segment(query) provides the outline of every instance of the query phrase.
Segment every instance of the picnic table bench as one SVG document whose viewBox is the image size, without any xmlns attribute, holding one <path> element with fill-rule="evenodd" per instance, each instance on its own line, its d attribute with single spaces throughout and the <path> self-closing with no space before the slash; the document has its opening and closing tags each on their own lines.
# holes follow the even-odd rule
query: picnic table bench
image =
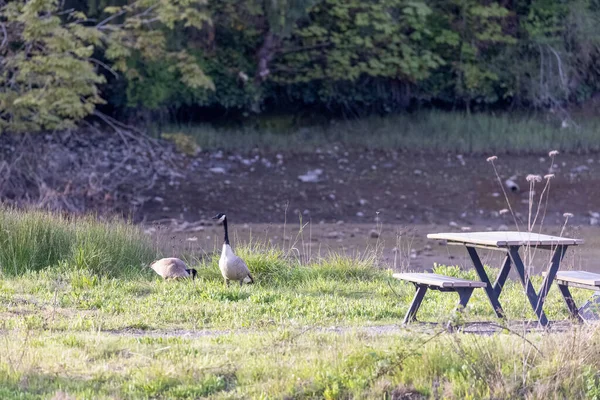
<svg viewBox="0 0 600 400">
<path fill-rule="evenodd" d="M 407 281 L 413 283 L 416 288 L 416 293 L 406 314 L 404 320 L 404 324 L 415 321 L 417 312 L 420 307 L 427 289 L 437 290 L 444 292 L 453 291 L 458 293 L 459 297 L 459 308 L 465 308 L 475 288 L 483 288 L 487 285 L 483 282 L 473 281 L 431 273 L 397 273 L 392 276 L 397 279 Z"/>
<path fill-rule="evenodd" d="M 555 280 L 560 291 L 564 299 L 572 317 L 576 319 L 580 322 L 584 320 L 582 313 L 582 307 L 578 308 L 570 292 L 569 287 L 572 287 L 597 291 L 600 291 L 600 274 L 583 271 L 558 271 Z"/>
</svg>

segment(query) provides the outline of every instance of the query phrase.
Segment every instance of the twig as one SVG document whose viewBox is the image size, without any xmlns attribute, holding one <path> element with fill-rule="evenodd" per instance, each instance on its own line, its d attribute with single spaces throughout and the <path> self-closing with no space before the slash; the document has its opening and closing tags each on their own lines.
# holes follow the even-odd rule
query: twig
<svg viewBox="0 0 600 400">
<path fill-rule="evenodd" d="M 514 220 L 517 231 L 521 232 L 520 231 L 516 216 L 513 210 L 509 199 L 503 184 L 496 167 L 495 165 L 495 161 L 494 157 L 491 157 L 487 159 L 491 164 L 495 173 L 497 179 L 502 190 L 508 207 Z"/>
<path fill-rule="evenodd" d="M 119 78 L 119 76 L 117 72 L 109 66 L 101 61 L 94 58 L 89 58 L 89 62 L 90 61 L 97 64 L 101 66 L 111 73 L 115 78 Z"/>
</svg>

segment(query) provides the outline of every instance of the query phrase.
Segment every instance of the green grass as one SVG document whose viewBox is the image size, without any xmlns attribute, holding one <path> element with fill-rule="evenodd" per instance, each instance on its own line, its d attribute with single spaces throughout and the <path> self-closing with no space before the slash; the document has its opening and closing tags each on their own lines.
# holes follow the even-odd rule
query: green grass
<svg viewBox="0 0 600 400">
<path fill-rule="evenodd" d="M 139 264 L 151 261 L 155 255 L 152 245 L 136 226 L 115 219 L 101 222 L 92 216 L 74 219 L 41 211 L 22 212 L 15 209 L 0 207 L 0 275 L 17 275 L 32 271 L 38 271 L 48 267 L 54 267 L 64 264 L 69 268 L 85 269 L 99 275 L 120 276 L 139 269 Z"/>
<path fill-rule="evenodd" d="M 198 271 L 197 281 L 166 282 L 141 264 L 151 247 L 133 226 L 90 220 L 67 220 L 37 212 L 21 213 L 9 210 L 0 215 L 21 233 L 10 246 L 31 246 L 37 257 L 19 256 L 37 266 L 0 278 L 0 399 L 135 398 L 317 398 L 336 399 L 359 398 L 448 398 L 597 398 L 600 394 L 600 380 L 596 366 L 600 361 L 600 329 L 572 326 L 565 332 L 525 332 L 519 324 L 534 317 L 519 284 L 508 281 L 500 298 L 508 315 L 507 321 L 497 321 L 482 290 L 476 290 L 464 314 L 455 314 L 456 293 L 428 292 L 418 319 L 441 324 L 388 329 L 400 323 L 414 294 L 413 286 L 391 279 L 391 271 L 375 268 L 376 257 L 349 258 L 334 254 L 304 262 L 276 248 L 257 244 L 237 246 L 236 251 L 248 262 L 257 284 L 226 287 L 218 270 L 218 255 L 191 263 Z M 448 333 L 443 327 L 449 319 L 460 326 L 469 322 L 491 321 L 505 327 L 493 334 Z M 565 320 L 568 314 L 556 288 L 552 288 L 544 309 L 551 320 Z M 90 252 L 100 260 L 117 260 L 113 267 L 130 271 L 120 275 L 79 261 L 93 259 Z M 436 273 L 474 279 L 474 271 L 436 265 Z M 573 291 L 576 300 L 581 303 L 591 292 Z M 65 249 L 81 248 L 78 258 Z M 43 249 L 57 251 L 44 258 Z M 47 241 L 34 245 L 27 238 Z M 109 231 L 122 235 L 109 240 Z M 117 256 L 129 255 L 121 265 Z M 538 288 L 542 280 L 538 276 L 533 283 Z M 145 251 L 134 251 L 136 242 Z M 498 270 L 489 269 L 492 280 Z"/>
<path fill-rule="evenodd" d="M 329 399 L 370 398 L 596 398 L 600 389 L 596 366 L 600 359 L 598 332 L 587 328 L 575 328 L 572 332 L 547 335 L 529 335 L 527 341 L 515 335 L 501 334 L 491 336 L 440 333 L 436 335 L 405 331 L 372 335 L 357 331 L 334 333 L 315 330 L 281 328 L 276 330 L 196 338 L 147 336 L 122 336 L 92 332 L 63 332 L 15 330 L 5 333 L 0 348 L 0 396 L 4 399 L 78 398 L 186 398 L 242 399 L 249 398 L 324 398 Z M 410 393 L 412 397 L 391 396 Z"/>
<path fill-rule="evenodd" d="M 535 115 L 481 113 L 468 115 L 460 112 L 425 111 L 411 114 L 364 118 L 359 120 L 336 121 L 329 124 L 298 127 L 292 123 L 292 117 L 277 120 L 274 124 L 265 123 L 261 126 L 253 126 L 249 123 L 242 128 L 218 128 L 208 125 L 176 125 L 164 127 L 163 134 L 182 133 L 193 137 L 202 149 L 250 150 L 255 147 L 262 149 L 304 151 L 312 153 L 316 147 L 338 143 L 346 145 L 374 149 L 395 149 L 413 151 L 475 153 L 493 152 L 499 154 L 508 152 L 512 154 L 535 153 L 545 154 L 550 148 L 568 152 L 591 151 L 600 151 L 600 119 L 588 118 L 578 122 L 578 126 L 562 129 L 558 120 Z"/>
</svg>

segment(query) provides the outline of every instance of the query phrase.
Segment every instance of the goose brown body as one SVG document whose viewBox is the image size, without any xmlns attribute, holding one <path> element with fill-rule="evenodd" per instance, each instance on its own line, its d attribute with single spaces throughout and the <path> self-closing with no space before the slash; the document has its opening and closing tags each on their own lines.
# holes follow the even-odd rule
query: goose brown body
<svg viewBox="0 0 600 400">
<path fill-rule="evenodd" d="M 169 258 L 163 258 L 154 262 L 150 267 L 152 269 L 159 275 L 165 279 L 170 279 L 195 278 L 196 274 L 196 269 L 188 269 L 185 263 L 180 259 L 171 257 Z"/>
</svg>

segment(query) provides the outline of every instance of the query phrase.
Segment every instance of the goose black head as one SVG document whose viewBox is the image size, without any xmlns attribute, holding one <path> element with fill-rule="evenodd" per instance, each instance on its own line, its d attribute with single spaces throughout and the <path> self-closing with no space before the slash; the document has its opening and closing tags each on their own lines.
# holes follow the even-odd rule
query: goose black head
<svg viewBox="0 0 600 400">
<path fill-rule="evenodd" d="M 186 269 L 186 273 L 187 271 L 189 275 L 190 273 L 192 277 L 192 281 L 193 280 L 196 278 L 197 274 L 197 273 L 196 269 Z"/>
<path fill-rule="evenodd" d="M 224 213 L 220 213 L 215 216 L 211 218 L 214 220 L 218 220 L 218 222 L 223 222 L 225 220 L 226 216 Z"/>
</svg>

